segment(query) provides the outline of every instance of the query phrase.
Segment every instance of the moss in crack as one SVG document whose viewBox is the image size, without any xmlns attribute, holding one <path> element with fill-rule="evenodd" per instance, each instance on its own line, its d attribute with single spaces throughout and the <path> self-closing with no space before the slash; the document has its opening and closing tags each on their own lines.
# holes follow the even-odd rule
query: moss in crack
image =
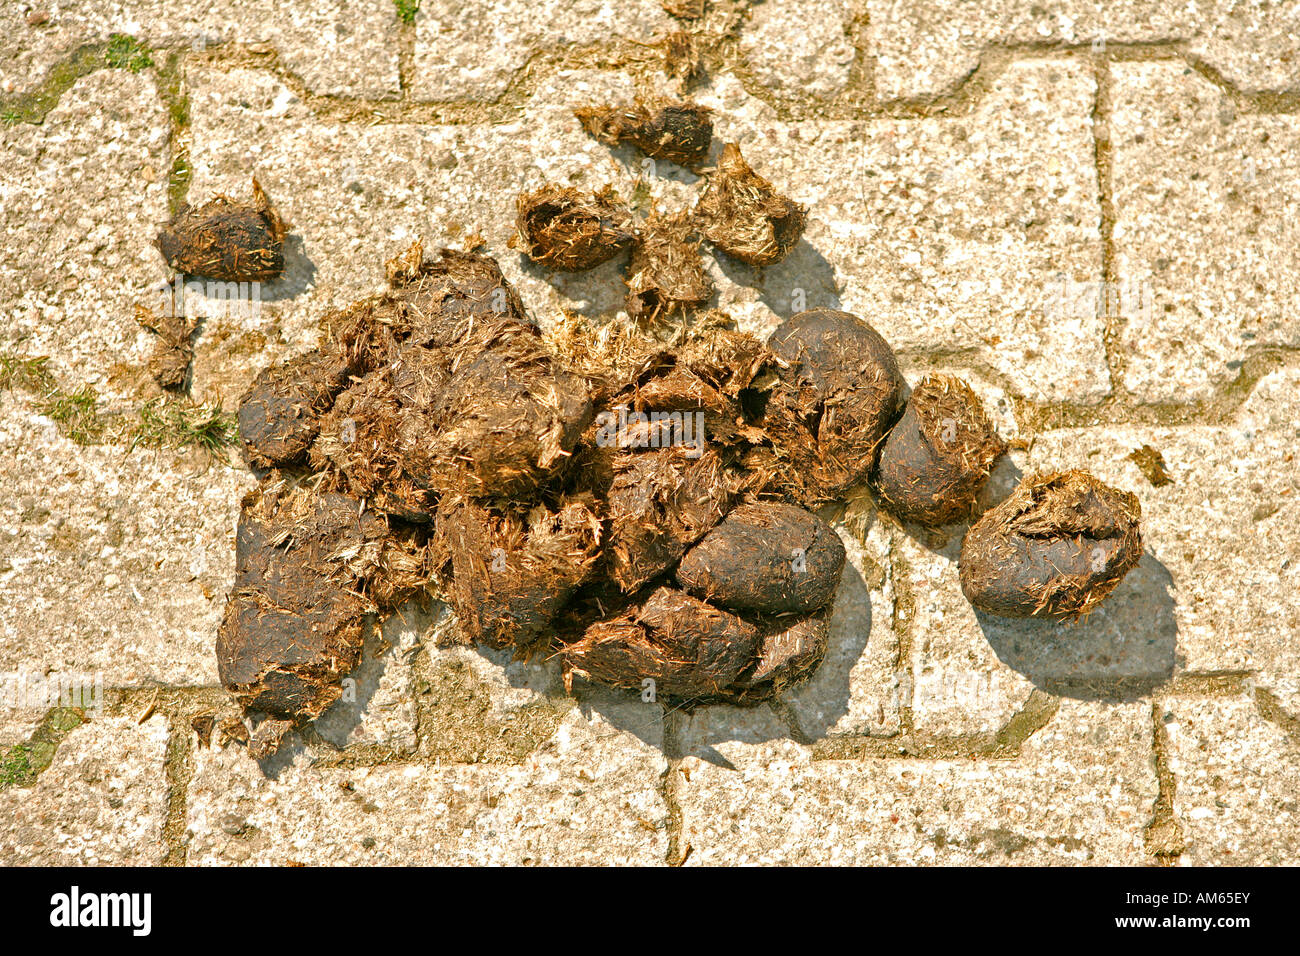
<svg viewBox="0 0 1300 956">
<path fill-rule="evenodd" d="M 105 43 L 95 43 L 81 46 L 66 58 L 53 66 L 42 82 L 32 90 L 12 96 L 0 98 L 0 113 L 7 124 L 12 125 L 22 122 L 37 124 L 42 123 L 46 115 L 59 101 L 63 94 L 79 79 L 105 66 Z"/>
<path fill-rule="evenodd" d="M 22 787 L 32 786 L 41 772 L 48 768 L 59 745 L 69 732 L 87 720 L 81 708 L 56 707 L 49 710 L 27 741 L 11 748 L 0 760 L 0 792 L 15 786 Z"/>
<path fill-rule="evenodd" d="M 111 68 L 128 70 L 133 73 L 138 73 L 154 65 L 149 46 L 126 34 L 111 34 L 105 47 L 103 56 L 105 64 Z"/>
<path fill-rule="evenodd" d="M 172 159 L 168 182 L 168 195 L 169 211 L 173 214 L 177 213 L 185 201 L 192 176 L 192 168 L 190 162 L 190 138 L 191 118 L 189 94 L 184 81 L 182 54 L 173 50 L 157 71 L 159 93 L 168 111 L 170 130 L 169 140 Z"/>
<path fill-rule="evenodd" d="M 397 15 L 402 22 L 409 25 L 414 23 L 416 15 L 420 7 L 420 0 L 394 0 L 394 4 L 396 8 Z"/>
</svg>

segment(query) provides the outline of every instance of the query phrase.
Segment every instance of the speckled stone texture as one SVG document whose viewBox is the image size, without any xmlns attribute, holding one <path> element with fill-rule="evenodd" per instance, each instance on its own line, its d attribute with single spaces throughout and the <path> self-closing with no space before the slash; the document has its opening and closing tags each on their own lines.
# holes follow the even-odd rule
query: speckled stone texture
<svg viewBox="0 0 1300 956">
<path fill-rule="evenodd" d="M 1300 123 L 1300 5 L 1283 3 L 1050 0 L 711 3 L 700 21 L 673 20 L 656 1 L 424 0 L 408 23 L 391 0 L 335 0 L 299 7 L 218 0 L 7 4 L 0 12 L 0 675 L 99 678 L 106 697 L 86 722 L 52 733 L 48 704 L 0 699 L 0 864 L 737 864 L 1296 864 L 1300 778 L 1300 267 L 1295 210 Z M 242 716 L 218 684 L 213 644 L 231 579 L 239 500 L 255 480 L 228 447 L 210 455 L 191 440 L 132 448 L 135 427 L 166 398 L 144 369 L 154 341 L 132 315 L 171 276 L 150 240 L 179 202 L 247 196 L 255 174 L 290 225 L 283 278 L 262 285 L 255 310 L 224 309 L 204 292 L 189 394 L 169 402 L 234 406 L 260 368 L 318 345 L 325 313 L 383 287 L 383 262 L 420 237 L 429 251 L 479 237 L 545 330 L 569 313 L 597 327 L 627 323 L 621 260 L 575 275 L 541 270 L 510 247 L 516 194 L 552 181 L 590 191 L 611 184 L 639 215 L 689 210 L 702 177 L 587 137 L 571 110 L 688 88 L 665 70 L 665 38 L 689 30 L 707 67 L 688 93 L 714 113 L 713 159 L 732 141 L 760 174 L 810 211 L 806 233 L 785 261 L 763 269 L 709 255 L 716 305 L 760 337 L 798 310 L 830 306 L 862 315 L 892 344 L 910 386 L 935 371 L 967 379 L 1010 447 L 979 499 L 992 507 L 1031 472 L 1080 467 L 1140 499 L 1145 547 L 1140 564 L 1089 618 L 1067 624 L 1001 620 L 975 612 L 960 593 L 956 564 L 965 524 L 930 530 L 897 523 L 862 488 L 825 513 L 848 550 L 822 666 L 809 681 L 756 708 L 678 708 L 577 682 L 567 694 L 556 662 L 455 645 L 456 619 L 440 600 L 411 604 L 373 633 L 344 696 L 264 764 L 249 759 Z M 91 436 L 74 428 L 77 395 L 102 428 Z M 1142 447 L 1160 453 L 1168 481 L 1140 467 Z"/>
</svg>

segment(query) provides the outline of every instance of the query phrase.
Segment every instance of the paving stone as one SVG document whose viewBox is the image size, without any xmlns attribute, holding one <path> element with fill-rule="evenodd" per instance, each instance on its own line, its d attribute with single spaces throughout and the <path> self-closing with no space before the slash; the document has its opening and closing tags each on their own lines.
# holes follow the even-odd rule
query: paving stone
<svg viewBox="0 0 1300 956">
<path fill-rule="evenodd" d="M 1191 54 L 1206 61 L 1243 92 L 1300 91 L 1300 7 L 1292 3 L 1280 2 L 1244 3 L 1222 0 L 1211 6 L 1213 14 L 1187 45 Z"/>
<path fill-rule="evenodd" d="M 687 864 L 991 865 L 1143 864 L 1143 834 L 1156 794 L 1148 705 L 1066 701 L 1050 723 L 1025 743 L 1020 756 L 1012 760 L 906 760 L 814 761 L 809 750 L 786 740 L 763 743 L 720 741 L 711 760 L 692 753 L 683 759 L 675 786 L 683 814 L 683 842 L 693 849 Z"/>
<path fill-rule="evenodd" d="M 428 864 L 527 864 L 558 865 L 625 863 L 645 865 L 662 862 L 667 851 L 667 811 L 658 789 L 665 762 L 660 752 L 597 716 L 589 719 L 574 709 L 543 747 L 518 766 L 389 764 L 371 768 L 337 769 L 313 768 L 303 753 L 264 772 L 241 747 L 198 751 L 188 802 L 188 861 L 192 864 Z"/>
<path fill-rule="evenodd" d="M 1287 3 L 1240 3 L 1228 0 L 1175 4 L 1154 0 L 999 0 L 978 4 L 906 4 L 883 0 L 866 0 L 870 24 L 868 51 L 876 58 L 875 74 L 878 96 L 883 100 L 918 99 L 950 92 L 980 65 L 982 55 L 992 48 L 1014 44 L 1063 44 L 1102 52 L 1109 43 L 1185 43 L 1191 54 L 1203 59 L 1245 90 L 1280 90 L 1300 87 L 1300 60 L 1297 56 L 1297 8 Z"/>
<path fill-rule="evenodd" d="M 167 212 L 168 122 L 150 77 L 117 70 L 94 73 L 78 81 L 39 126 L 24 124 L 0 127 L 6 160 L 0 171 L 0 194 L 5 198 L 0 216 L 4 238 L 0 256 L 0 347 L 29 356 L 49 355 L 49 369 L 70 391 L 85 383 L 105 397 L 128 397 L 142 389 L 147 378 L 140 370 L 152 348 L 151 336 L 135 323 L 133 304 L 145 301 L 147 286 L 161 277 L 162 259 L 150 243 Z"/>
<path fill-rule="evenodd" d="M 59 746 L 50 765 L 31 787 L 12 787 L 0 793 L 0 860 L 6 865 L 69 866 L 158 865 L 167 854 L 162 835 L 169 800 L 165 764 L 167 728 L 163 717 L 155 716 L 139 725 L 134 717 L 98 717 L 72 730 Z"/>
<path fill-rule="evenodd" d="M 490 102 L 504 93 L 515 76 L 535 55 L 619 39 L 647 43 L 677 28 L 656 0 L 630 0 L 618 4 L 607 0 L 533 0 L 472 0 L 427 0 L 417 16 L 412 95 L 419 100 L 466 100 Z"/>
<path fill-rule="evenodd" d="M 233 576 L 235 528 L 241 496 L 254 482 L 245 470 L 208 460 L 205 455 L 139 449 L 124 456 L 122 446 L 80 446 L 59 434 L 55 424 L 32 409 L 27 398 L 0 393 L 0 444 L 10 450 L 0 458 L 0 529 L 0 671 L 55 672 L 100 676 L 107 687 L 163 682 L 208 684 L 217 682 L 213 641 Z"/>
<path fill-rule="evenodd" d="M 1174 808 L 1187 846 L 1180 863 L 1197 866 L 1295 866 L 1300 859 L 1300 741 L 1261 716 L 1248 696 L 1228 699 L 1165 700 L 1163 717 L 1169 740 L 1169 765 L 1175 779 Z"/>
<path fill-rule="evenodd" d="M 1250 670 L 1264 687 L 1279 695 L 1293 712 L 1300 712 L 1300 686 L 1294 665 L 1300 649 L 1300 469 L 1296 448 L 1300 430 L 1300 372 L 1291 368 L 1265 376 L 1230 423 L 1219 426 L 1118 426 L 1052 431 L 1037 437 L 1026 471 L 1082 467 L 1109 483 L 1137 494 L 1142 507 L 1145 556 L 1115 594 L 1090 617 L 1115 625 L 1117 636 L 1131 652 L 1135 645 L 1164 653 L 1169 637 L 1168 615 L 1172 612 L 1177 651 L 1176 672 Z M 1128 455 L 1145 444 L 1161 452 L 1173 482 L 1153 488 Z"/>
<path fill-rule="evenodd" d="M 831 98 L 848 85 L 856 52 L 848 32 L 855 15 L 855 4 L 846 0 L 794 0 L 790 2 L 762 2 L 754 6 L 740 39 L 740 49 L 757 82 L 784 98 Z"/>
<path fill-rule="evenodd" d="M 0 751 L 13 745 L 26 741 L 39 724 L 48 708 L 36 707 L 11 706 L 6 697 L 4 706 L 0 708 Z M 19 678 L 26 675 L 16 670 L 0 673 L 0 694 L 12 694 L 16 697 Z"/>
<path fill-rule="evenodd" d="M 1300 177 L 1293 160 L 1300 145 L 1300 119 L 1290 115 L 1257 115 L 1239 112 L 1230 97 L 1203 77 L 1175 62 L 1114 64 L 1113 119 L 1116 260 L 1124 322 L 1120 340 L 1125 350 L 1124 385 L 1144 401 L 1181 402 L 1205 398 L 1235 378 L 1249 349 L 1254 346 L 1300 346 L 1300 324 L 1294 320 L 1300 301 L 1300 235 L 1293 217 L 1279 214 L 1300 187 Z"/>
<path fill-rule="evenodd" d="M 400 88 L 398 61 L 398 18 L 392 0 L 329 0 L 301 6 L 276 4 L 261 0 L 202 0 L 182 5 L 156 0 L 116 0 L 112 3 L 78 4 L 45 10 L 47 21 L 32 26 L 25 5 L 9 4 L 0 14 L 0 92 L 29 92 L 82 45 L 107 41 L 114 34 L 125 34 L 148 46 L 162 48 L 150 58 L 161 65 L 168 49 L 199 52 L 218 43 L 233 42 L 276 51 L 282 63 L 312 91 L 321 94 L 373 98 L 396 96 Z"/>
<path fill-rule="evenodd" d="M 805 238 L 782 263 L 760 270 L 724 258 L 710 268 L 719 288 L 719 305 L 762 334 L 800 308 L 839 307 L 867 318 L 898 351 L 967 350 L 1005 376 L 1027 397 L 1042 401 L 1096 402 L 1110 392 L 1101 318 L 1095 315 L 1048 316 L 1049 297 L 1059 274 L 1081 283 L 1101 279 L 1100 215 L 1091 139 L 1092 76 L 1082 63 L 1029 60 L 1012 65 L 969 116 L 915 120 L 778 122 L 767 105 L 747 96 L 727 77 L 716 78 L 697 98 L 717 110 L 715 133 L 720 141 L 738 141 L 751 164 L 780 189 L 811 208 Z"/>
<path fill-rule="evenodd" d="M 1023 707 L 1034 687 L 1034 679 L 1005 660 L 1003 622 L 985 620 L 969 605 L 961 591 L 956 562 L 961 537 L 952 538 L 938 550 L 900 531 L 894 535 L 894 561 L 900 595 L 908 595 L 900 607 L 899 626 L 910 628 L 910 670 L 900 690 L 904 705 L 910 705 L 912 725 L 922 737 L 962 737 L 994 734 Z"/>
</svg>

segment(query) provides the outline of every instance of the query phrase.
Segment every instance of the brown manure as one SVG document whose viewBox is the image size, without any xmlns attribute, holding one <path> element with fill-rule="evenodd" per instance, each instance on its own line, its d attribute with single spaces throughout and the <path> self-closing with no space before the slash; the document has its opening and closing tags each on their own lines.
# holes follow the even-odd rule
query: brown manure
<svg viewBox="0 0 1300 956">
<path fill-rule="evenodd" d="M 563 647 L 561 654 L 567 680 L 576 675 L 615 687 L 642 688 L 644 680 L 652 680 L 657 694 L 685 698 L 710 697 L 724 692 L 750 664 L 759 646 L 758 628 L 734 615 L 681 592 L 663 586 L 653 591 L 642 603 L 616 617 L 591 625 L 581 640 Z"/>
<path fill-rule="evenodd" d="M 565 271 L 582 271 L 604 263 L 630 248 L 635 239 L 630 212 L 622 205 L 610 187 L 587 198 L 574 189 L 547 184 L 539 190 L 521 195 L 517 202 L 517 220 L 518 238 L 526 255 L 539 264 Z"/>
<path fill-rule="evenodd" d="M 871 485 L 889 510 L 904 519 L 932 528 L 968 518 L 996 460 L 1006 451 L 1006 444 L 999 438 L 979 398 L 965 381 L 951 376 L 929 376 L 912 392 L 902 415 L 884 441 Z"/>
<path fill-rule="evenodd" d="M 1141 558 L 1140 507 L 1136 496 L 1108 487 L 1094 477 L 1078 470 L 1027 477 L 1010 497 L 984 514 L 968 531 L 962 545 L 959 563 L 961 586 L 967 598 L 977 609 L 1002 616 L 1065 619 L 1089 613 L 1112 591 Z"/>
<path fill-rule="evenodd" d="M 696 169 L 707 157 L 712 137 L 712 123 L 709 110 L 693 103 L 658 102 L 648 105 L 640 103 L 628 108 L 608 107 L 587 107 L 574 110 L 585 132 L 601 142 L 612 146 L 622 144 L 631 145 L 650 157 L 671 161 L 689 169 Z"/>
<path fill-rule="evenodd" d="M 255 177 L 252 183 L 253 203 L 241 203 L 224 196 L 218 196 L 196 208 L 185 205 L 160 231 L 155 244 L 170 267 L 181 273 L 220 281 L 268 281 L 279 277 L 284 270 L 283 244 L 288 226 L 277 213 Z"/>
<path fill-rule="evenodd" d="M 676 570 L 677 583 L 687 592 L 731 610 L 772 615 L 810 612 L 825 606 L 834 595 L 846 557 L 845 548 L 836 532 L 816 515 L 792 505 L 765 502 L 739 505 L 683 557 Z"/>
<path fill-rule="evenodd" d="M 753 171 L 743 158 L 737 144 L 727 143 L 695 209 L 696 220 L 705 238 L 729 255 L 752 265 L 771 265 L 784 259 L 802 235 L 806 221 L 805 207 L 776 192 L 773 185 Z"/>
</svg>

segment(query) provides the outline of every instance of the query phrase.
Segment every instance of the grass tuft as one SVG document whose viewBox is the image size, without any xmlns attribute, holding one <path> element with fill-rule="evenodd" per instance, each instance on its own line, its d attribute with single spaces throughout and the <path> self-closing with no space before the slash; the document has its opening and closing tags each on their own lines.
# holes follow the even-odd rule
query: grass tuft
<svg viewBox="0 0 1300 956">
<path fill-rule="evenodd" d="M 63 434 L 75 443 L 83 445 L 96 444 L 103 438 L 107 429 L 107 423 L 100 414 L 98 394 L 91 385 L 83 385 L 75 391 L 70 393 L 54 389 L 46 392 L 39 400 L 36 406 L 39 413 L 55 421 Z"/>
<path fill-rule="evenodd" d="M 155 399 L 146 402 L 140 411 L 140 421 L 133 434 L 131 447 L 174 448 L 197 446 L 215 455 L 237 442 L 237 428 L 235 416 L 224 411 L 221 404 L 191 404 L 186 402 Z"/>
<path fill-rule="evenodd" d="M 9 352 L 0 352 L 0 390 L 19 389 L 35 392 L 46 392 L 52 390 L 55 386 L 54 378 L 48 369 L 48 356 L 28 357 Z"/>
</svg>

